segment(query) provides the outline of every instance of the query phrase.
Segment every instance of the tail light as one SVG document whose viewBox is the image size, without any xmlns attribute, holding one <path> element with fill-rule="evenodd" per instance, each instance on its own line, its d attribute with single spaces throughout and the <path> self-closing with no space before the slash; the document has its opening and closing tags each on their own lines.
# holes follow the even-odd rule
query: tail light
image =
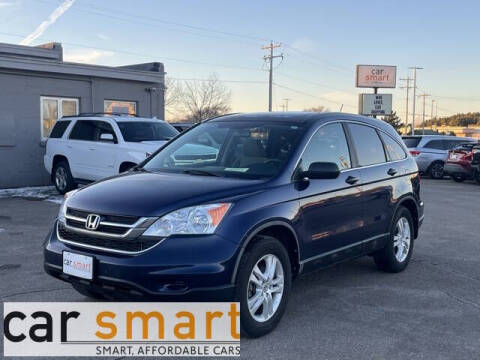
<svg viewBox="0 0 480 360">
<path fill-rule="evenodd" d="M 410 150 L 410 154 L 414 157 L 418 157 L 416 156 L 420 155 L 421 152 L 417 150 Z"/>
</svg>

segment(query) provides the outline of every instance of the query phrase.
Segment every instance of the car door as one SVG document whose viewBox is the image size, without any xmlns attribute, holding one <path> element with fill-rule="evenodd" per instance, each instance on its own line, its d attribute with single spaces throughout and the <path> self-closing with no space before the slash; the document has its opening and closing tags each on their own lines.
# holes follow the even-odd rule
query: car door
<svg viewBox="0 0 480 360">
<path fill-rule="evenodd" d="M 80 120 L 82 119 L 76 121 L 69 136 L 69 140 L 67 145 L 68 151 L 68 158 L 71 172 L 75 179 L 94 180 L 92 176 L 94 172 L 93 170 L 96 159 L 95 151 L 96 125 L 94 120 Z"/>
<path fill-rule="evenodd" d="M 341 171 L 339 177 L 335 179 L 311 179 L 305 184 L 298 188 L 298 193 L 300 209 L 302 236 L 304 243 L 304 267 L 306 271 L 358 254 L 361 248 L 360 243 L 363 238 L 363 216 L 361 176 L 359 171 L 352 168 L 352 161 L 346 136 L 341 121 L 321 126 L 311 138 L 302 155 L 299 166 L 301 171 L 307 169 L 312 162 L 335 162 Z"/>
<path fill-rule="evenodd" d="M 365 247 L 374 249 L 381 247 L 389 232 L 390 224 L 393 214 L 395 203 L 396 194 L 402 193 L 399 188 L 404 185 L 400 177 L 407 172 L 399 158 L 406 158 L 406 154 L 398 143 L 395 148 L 395 140 L 390 138 L 388 134 L 382 134 L 392 151 L 391 157 L 397 160 L 387 162 L 387 155 L 379 131 L 373 127 L 362 124 L 348 123 L 348 131 L 354 147 L 361 177 L 363 182 L 364 214 Z"/>
<path fill-rule="evenodd" d="M 94 154 L 94 159 L 91 163 L 91 177 L 93 180 L 97 180 L 118 174 L 119 169 L 115 167 L 118 147 L 118 141 L 115 133 L 110 123 L 105 121 L 95 120 L 95 140 L 90 153 Z"/>
</svg>

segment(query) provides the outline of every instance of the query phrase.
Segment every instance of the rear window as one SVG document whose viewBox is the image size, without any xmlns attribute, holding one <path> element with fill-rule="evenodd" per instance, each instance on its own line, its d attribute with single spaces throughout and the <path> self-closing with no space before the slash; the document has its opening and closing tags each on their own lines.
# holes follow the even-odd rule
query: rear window
<svg viewBox="0 0 480 360">
<path fill-rule="evenodd" d="M 49 136 L 51 138 L 61 138 L 65 132 L 71 121 L 57 121 L 52 130 Z"/>
<path fill-rule="evenodd" d="M 358 159 L 359 166 L 366 166 L 386 162 L 384 147 L 375 129 L 371 127 L 362 125 L 352 124 L 348 124 L 350 131 L 354 147 L 355 147 Z"/>
<path fill-rule="evenodd" d="M 405 159 L 407 155 L 403 149 L 393 138 L 386 134 L 381 132 L 379 132 L 385 146 L 386 151 L 387 155 L 388 161 L 393 161 Z"/>
<path fill-rule="evenodd" d="M 424 145 L 424 148 L 430 149 L 441 150 L 446 150 L 452 147 L 453 147 L 453 143 L 451 147 L 449 147 L 449 143 L 445 140 L 432 140 L 430 141 Z"/>
<path fill-rule="evenodd" d="M 420 137 L 404 137 L 402 138 L 407 148 L 413 148 L 417 147 L 422 138 Z"/>
</svg>

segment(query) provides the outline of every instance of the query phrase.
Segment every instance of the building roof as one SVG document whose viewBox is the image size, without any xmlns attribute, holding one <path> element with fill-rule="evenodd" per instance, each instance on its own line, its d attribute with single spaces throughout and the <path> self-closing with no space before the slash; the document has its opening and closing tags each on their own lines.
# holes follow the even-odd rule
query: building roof
<svg viewBox="0 0 480 360">
<path fill-rule="evenodd" d="M 116 67 L 76 63 L 63 61 L 63 49 L 60 43 L 52 43 L 40 45 L 35 47 L 0 43 L 0 69 L 31 71 L 57 74 L 82 76 L 117 79 L 163 84 L 164 80 L 164 68 L 162 63 L 157 62 Z"/>
</svg>

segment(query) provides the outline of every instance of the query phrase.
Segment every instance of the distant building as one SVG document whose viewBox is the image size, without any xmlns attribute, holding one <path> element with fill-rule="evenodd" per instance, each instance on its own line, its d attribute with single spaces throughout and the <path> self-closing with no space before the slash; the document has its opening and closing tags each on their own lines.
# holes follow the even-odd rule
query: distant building
<svg viewBox="0 0 480 360">
<path fill-rule="evenodd" d="M 46 140 L 56 120 L 63 116 L 81 113 L 102 112 L 126 112 L 140 116 L 164 118 L 164 66 L 159 62 L 118 67 L 113 67 L 64 62 L 62 45 L 57 42 L 33 47 L 0 43 L 0 188 L 28 186 L 49 184 L 49 177 L 43 166 L 43 158 Z"/>
</svg>

